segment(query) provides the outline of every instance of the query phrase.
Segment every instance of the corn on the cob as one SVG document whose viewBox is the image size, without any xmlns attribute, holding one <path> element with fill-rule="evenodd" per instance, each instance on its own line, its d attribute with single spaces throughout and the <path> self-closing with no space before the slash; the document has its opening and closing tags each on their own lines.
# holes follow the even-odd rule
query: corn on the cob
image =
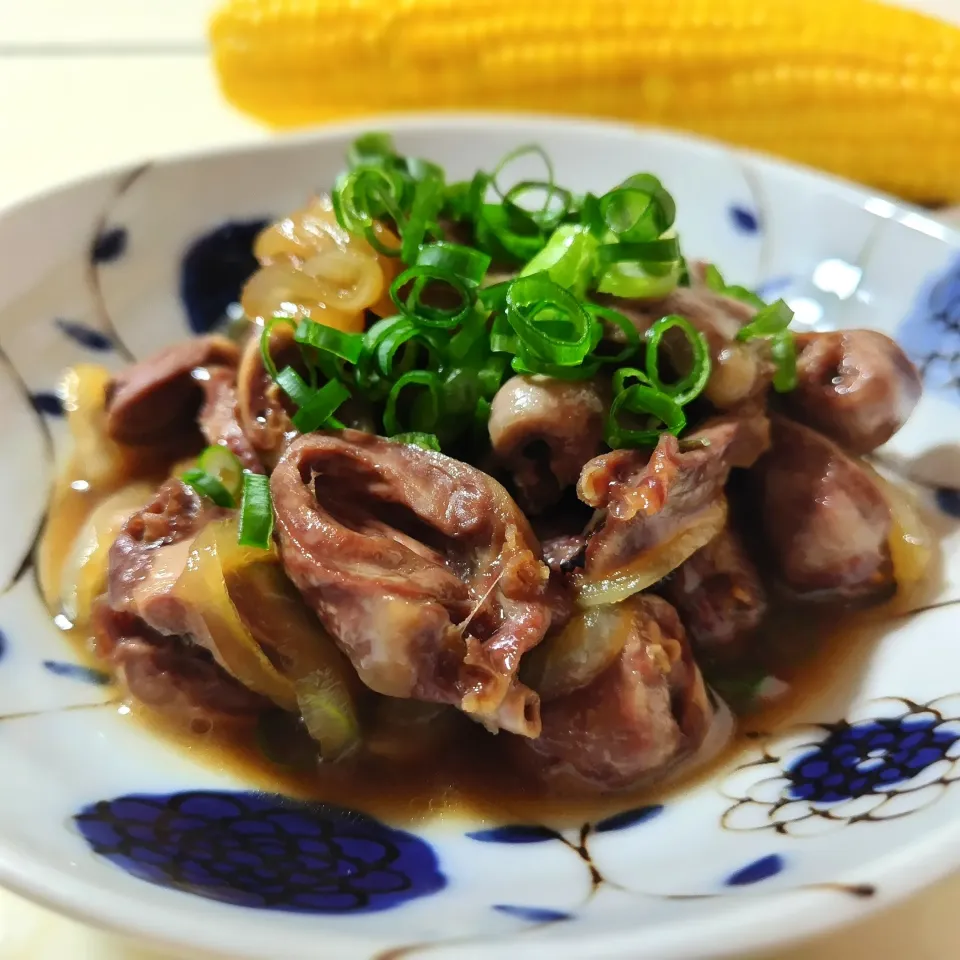
<svg viewBox="0 0 960 960">
<path fill-rule="evenodd" d="M 612 117 L 685 129 L 790 157 L 920 201 L 960 200 L 960 30 L 922 15 L 866 0 L 415 0 L 228 0 L 211 23 L 215 62 L 225 94 L 237 106 L 274 125 L 288 127 L 343 117 L 406 109 L 516 109 Z"/>
</svg>

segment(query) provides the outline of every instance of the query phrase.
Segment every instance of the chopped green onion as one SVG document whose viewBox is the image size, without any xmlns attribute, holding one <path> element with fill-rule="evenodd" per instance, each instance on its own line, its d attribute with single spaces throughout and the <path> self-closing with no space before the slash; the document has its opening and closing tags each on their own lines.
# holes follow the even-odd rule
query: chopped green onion
<svg viewBox="0 0 960 960">
<path fill-rule="evenodd" d="M 330 423 L 334 413 L 351 395 L 347 387 L 337 381 L 330 381 L 320 389 L 313 391 L 302 405 L 298 404 L 299 408 L 292 418 L 292 423 L 300 433 L 310 433 L 324 426 L 340 427 L 339 421 Z"/>
<path fill-rule="evenodd" d="M 476 241 L 480 248 L 500 259 L 506 260 L 510 259 L 525 262 L 537 254 L 545 244 L 544 233 L 532 216 L 516 206 L 484 204 L 476 223 L 475 229 Z"/>
<path fill-rule="evenodd" d="M 676 315 L 668 315 L 655 322 L 647 332 L 646 370 L 648 378 L 655 388 L 671 396 L 681 406 L 686 404 L 701 394 L 709 379 L 712 367 L 709 346 L 703 334 L 694 328 L 687 318 Z M 670 329 L 679 329 L 687 339 L 691 354 L 691 367 L 688 373 L 675 383 L 665 384 L 659 376 L 659 349 L 662 338 Z"/>
<path fill-rule="evenodd" d="M 574 295 L 554 282 L 544 272 L 518 278 L 511 283 L 507 295 L 507 320 L 526 350 L 540 361 L 561 366 L 575 366 L 582 362 L 591 349 L 592 319 Z"/>
<path fill-rule="evenodd" d="M 542 231 L 548 231 L 560 224 L 569 213 L 573 200 L 571 192 L 551 182 L 539 181 L 522 181 L 512 186 L 503 198 L 503 204 L 506 208 L 520 211 L 530 217 Z M 530 210 L 517 202 L 525 193 L 543 191 L 544 201 L 540 210 Z M 559 207 L 550 208 L 555 197 L 560 201 Z"/>
<path fill-rule="evenodd" d="M 362 334 L 346 333 L 316 321 L 303 319 L 297 328 L 294 337 L 296 342 L 334 355 L 355 364 L 359 361 L 363 348 L 364 338 Z"/>
<path fill-rule="evenodd" d="M 305 382 L 293 367 L 287 366 L 274 378 L 276 382 L 297 407 L 303 407 L 309 402 L 314 392 L 313 388 Z"/>
<path fill-rule="evenodd" d="M 578 297 L 582 298 L 593 279 L 598 241 L 587 229 L 579 225 L 566 224 L 558 227 L 553 233 L 542 250 L 528 262 L 521 272 L 521 276 L 544 272 L 556 283 L 568 289 Z"/>
<path fill-rule="evenodd" d="M 442 350 L 434 331 L 420 327 L 406 317 L 398 316 L 377 321 L 365 334 L 364 356 L 374 360 L 381 376 L 390 379 L 395 379 L 415 366 L 426 367 L 433 370 L 439 367 Z M 362 357 L 360 367 L 369 367 L 369 363 L 365 364 Z M 371 371 L 366 370 L 368 378 Z M 369 379 L 365 386 L 369 387 Z"/>
<path fill-rule="evenodd" d="M 391 217 L 400 229 L 404 219 L 402 205 L 405 184 L 399 173 L 388 170 L 381 166 L 361 165 L 340 176 L 337 180 L 332 195 L 334 211 L 340 226 L 352 234 L 364 237 L 377 252 L 390 256 L 399 256 L 401 248 L 390 248 L 381 243 L 374 229 L 374 222 L 384 217 Z"/>
<path fill-rule="evenodd" d="M 230 449 L 222 445 L 213 445 L 208 447 L 203 451 L 198 459 L 198 468 L 205 473 L 219 480 L 234 498 L 238 497 L 241 490 L 243 473 L 243 467 L 239 459 Z"/>
<path fill-rule="evenodd" d="M 775 390 L 780 393 L 789 392 L 797 386 L 797 364 L 795 340 L 790 330 L 783 330 L 771 338 L 771 354 L 777 368 L 773 378 L 773 385 Z"/>
<path fill-rule="evenodd" d="M 390 295 L 397 307 L 405 317 L 417 324 L 438 329 L 450 329 L 456 326 L 468 316 L 477 298 L 475 285 L 447 269 L 431 265 L 419 263 L 400 274 L 391 284 Z M 444 308 L 423 303 L 421 298 L 427 286 L 432 283 L 445 285 L 444 293 L 451 290 L 458 300 L 456 307 Z M 404 298 L 400 291 L 409 284 L 413 284 Z"/>
<path fill-rule="evenodd" d="M 664 431 L 677 435 L 686 427 L 686 418 L 680 405 L 671 397 L 653 388 L 641 384 L 627 387 L 615 395 L 605 425 L 605 440 L 612 449 L 655 446 Z M 645 416 L 662 424 L 662 428 L 635 429 L 622 426 L 618 419 L 621 412 L 639 416 Z"/>
<path fill-rule="evenodd" d="M 192 468 L 182 472 L 180 480 L 192 488 L 200 495 L 205 497 L 218 506 L 231 509 L 236 507 L 236 501 L 234 497 L 219 479 L 198 468 Z"/>
<path fill-rule="evenodd" d="M 441 448 L 438 439 L 434 434 L 422 432 L 408 432 L 393 435 L 389 438 L 396 442 L 417 446 L 423 449 L 441 453 Z"/>
<path fill-rule="evenodd" d="M 586 302 L 585 308 L 590 315 L 605 323 L 612 325 L 619 329 L 626 342 L 622 349 L 615 354 L 607 355 L 595 353 L 595 358 L 602 364 L 620 364 L 625 362 L 640 349 L 640 336 L 634 324 L 623 314 L 610 308 Z M 603 332 L 601 328 L 601 343 Z"/>
<path fill-rule="evenodd" d="M 773 336 L 787 329 L 793 318 L 793 312 L 783 299 L 778 300 L 758 311 L 751 321 L 739 330 L 737 336 L 738 340 L 744 341 L 756 338 Z"/>
<path fill-rule="evenodd" d="M 597 285 L 597 291 L 622 298 L 653 299 L 665 297 L 678 285 L 680 274 L 680 263 L 678 261 L 666 266 L 667 270 L 660 269 L 662 265 L 653 263 L 643 264 L 636 262 L 614 263 L 601 275 Z"/>
<path fill-rule="evenodd" d="M 353 168 L 366 164 L 384 163 L 388 159 L 396 157 L 392 136 L 384 132 L 369 132 L 357 138 L 348 150 L 347 157 L 348 167 Z"/>
<path fill-rule="evenodd" d="M 260 474 L 245 473 L 243 477 L 243 487 L 239 521 L 238 542 L 241 546 L 245 546 L 266 549 L 270 547 L 274 521 L 272 502 L 268 477 Z"/>
<path fill-rule="evenodd" d="M 393 384 L 388 395 L 383 417 L 383 421 L 386 432 L 391 436 L 399 433 L 418 432 L 433 433 L 440 416 L 440 384 L 436 372 L 417 370 L 405 374 Z M 411 406 L 410 417 L 411 424 L 410 429 L 405 429 L 401 426 L 397 409 L 399 399 L 403 391 L 410 387 L 423 387 L 425 392 L 416 397 Z"/>
<path fill-rule="evenodd" d="M 598 374 L 602 364 L 596 360 L 590 360 L 576 366 L 562 366 L 546 363 L 522 351 L 511 360 L 511 369 L 516 373 L 522 375 L 536 375 L 547 376 L 557 380 L 575 381 L 591 379 Z"/>
<path fill-rule="evenodd" d="M 287 324 L 296 329 L 296 321 L 289 317 L 278 315 L 266 322 L 260 336 L 260 350 L 261 358 L 264 368 L 271 379 L 276 380 L 278 375 L 277 368 L 270 352 L 270 341 L 273 329 L 279 324 Z"/>
<path fill-rule="evenodd" d="M 621 393 L 626 388 L 628 380 L 637 380 L 639 384 L 647 386 L 653 386 L 649 378 L 646 373 L 638 368 L 630 367 L 622 367 L 614 373 L 612 380 L 612 388 L 614 395 Z"/>
<path fill-rule="evenodd" d="M 426 245 L 419 249 L 415 265 L 432 267 L 455 275 L 460 279 L 474 286 L 479 286 L 482 282 L 491 262 L 490 256 L 482 252 L 463 245 L 445 241 L 441 241 Z"/>
<path fill-rule="evenodd" d="M 442 175 L 431 171 L 415 184 L 412 202 L 408 216 L 401 228 L 401 259 L 408 264 L 418 261 L 418 252 L 427 234 L 435 224 L 444 202 L 444 184 Z"/>
<path fill-rule="evenodd" d="M 672 227 L 677 211 L 672 196 L 662 185 L 659 179 L 651 174 L 641 173 L 632 176 L 600 198 L 598 206 L 602 219 L 621 241 L 644 241 L 655 240 Z"/>
<path fill-rule="evenodd" d="M 728 285 L 717 267 L 713 264 L 707 264 L 704 279 L 708 288 L 718 293 L 746 303 L 762 311 L 767 305 L 756 293 L 744 287 L 737 285 Z"/>
<path fill-rule="evenodd" d="M 672 263 L 679 260 L 681 255 L 678 240 L 674 237 L 666 237 L 642 242 L 620 242 L 600 245 L 597 251 L 597 258 L 601 268 L 616 263 L 624 262 L 655 263 Z"/>
</svg>

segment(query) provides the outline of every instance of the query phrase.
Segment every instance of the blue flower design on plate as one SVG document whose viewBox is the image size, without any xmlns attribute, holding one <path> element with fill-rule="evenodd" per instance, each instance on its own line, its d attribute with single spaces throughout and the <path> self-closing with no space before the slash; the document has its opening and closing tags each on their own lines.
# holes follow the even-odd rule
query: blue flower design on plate
<svg viewBox="0 0 960 960">
<path fill-rule="evenodd" d="M 32 393 L 30 398 L 34 407 L 38 412 L 49 416 L 60 417 L 64 415 L 63 403 L 61 398 L 55 391 L 41 391 Z"/>
<path fill-rule="evenodd" d="M 79 322 L 56 317 L 55 323 L 60 330 L 78 344 L 87 349 L 98 352 L 105 352 L 113 349 L 114 343 L 108 336 L 96 329 Z"/>
<path fill-rule="evenodd" d="M 738 205 L 731 205 L 729 209 L 730 218 L 733 224 L 738 231 L 748 234 L 753 234 L 758 232 L 760 228 L 760 222 L 756 213 L 748 208 Z"/>
<path fill-rule="evenodd" d="M 725 813 L 722 823 L 730 829 L 750 830 L 768 828 L 793 835 L 813 834 L 851 823 L 904 816 L 937 800 L 953 781 L 960 778 L 960 696 L 941 698 L 926 705 L 891 697 L 872 702 L 868 715 L 851 722 L 818 725 L 780 735 L 764 744 L 762 758 L 738 769 L 728 781 L 724 792 L 738 802 Z"/>
<path fill-rule="evenodd" d="M 227 318 L 229 308 L 238 301 L 244 283 L 257 268 L 258 264 L 253 254 L 254 239 L 269 224 L 266 218 L 248 221 L 227 222 L 194 240 L 183 254 L 180 278 L 180 294 L 192 332 L 199 335 L 210 332 Z"/>
<path fill-rule="evenodd" d="M 94 685 L 103 686 L 108 685 L 113 681 L 110 674 L 100 670 L 82 665 L 58 660 L 44 660 L 43 665 L 46 670 L 54 675 Z"/>
<path fill-rule="evenodd" d="M 102 230 L 96 237 L 91 245 L 90 254 L 91 262 L 100 263 L 112 262 L 120 258 L 126 250 L 128 239 L 128 234 L 126 229 L 121 226 Z"/>
<path fill-rule="evenodd" d="M 897 338 L 922 373 L 927 387 L 944 391 L 955 400 L 960 401 L 960 258 L 957 258 L 945 273 L 926 284 L 918 297 L 913 310 L 897 332 Z"/>
<path fill-rule="evenodd" d="M 447 884 L 432 847 L 420 837 L 386 825 L 367 815 L 325 804 L 309 804 L 281 796 L 249 792 L 199 791 L 165 795 L 129 795 L 92 804 L 75 815 L 75 823 L 92 850 L 142 880 L 242 906 L 283 911 L 325 914 L 354 914 L 387 910 L 440 890 Z"/>
</svg>

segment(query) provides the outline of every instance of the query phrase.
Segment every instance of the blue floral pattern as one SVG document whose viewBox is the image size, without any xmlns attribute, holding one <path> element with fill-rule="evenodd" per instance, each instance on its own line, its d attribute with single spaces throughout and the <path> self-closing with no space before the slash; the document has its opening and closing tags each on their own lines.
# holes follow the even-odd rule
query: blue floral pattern
<svg viewBox="0 0 960 960">
<path fill-rule="evenodd" d="M 725 813 L 723 823 L 728 829 L 751 830 L 768 828 L 791 835 L 810 835 L 851 823 L 905 816 L 938 799 L 952 781 L 960 778 L 960 698 L 948 697 L 923 705 L 896 698 L 879 699 L 871 705 L 877 715 L 795 730 L 775 737 L 764 745 L 761 758 L 739 768 L 728 780 L 724 792 L 738 802 Z"/>
<path fill-rule="evenodd" d="M 180 294 L 192 333 L 199 335 L 208 333 L 224 322 L 232 305 L 238 301 L 243 285 L 258 265 L 253 253 L 253 244 L 256 237 L 269 222 L 266 218 L 247 221 L 227 222 L 194 240 L 183 255 L 180 278 Z"/>
<path fill-rule="evenodd" d="M 43 667 L 49 672 L 58 676 L 94 685 L 103 686 L 109 685 L 112 681 L 111 675 L 103 671 L 78 664 L 57 660 L 43 660 Z"/>
<path fill-rule="evenodd" d="M 355 914 L 386 910 L 441 890 L 447 884 L 431 845 L 413 834 L 389 827 L 367 815 L 324 804 L 308 804 L 280 796 L 241 792 L 202 791 L 167 795 L 131 795 L 92 804 L 75 815 L 76 826 L 94 851 L 140 879 L 210 898 L 248 907 L 319 914 Z"/>
<path fill-rule="evenodd" d="M 918 298 L 914 309 L 898 330 L 897 338 L 923 374 L 926 386 L 942 392 L 960 402 L 960 257 L 946 272 L 928 285 Z"/>
</svg>

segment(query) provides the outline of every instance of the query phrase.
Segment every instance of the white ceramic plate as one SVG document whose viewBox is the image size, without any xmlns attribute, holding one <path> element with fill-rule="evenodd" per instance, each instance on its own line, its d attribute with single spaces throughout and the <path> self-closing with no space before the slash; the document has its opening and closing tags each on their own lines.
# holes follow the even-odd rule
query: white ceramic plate
<svg viewBox="0 0 960 960">
<path fill-rule="evenodd" d="M 377 960 L 402 957 L 477 958 L 686 958 L 736 955 L 845 922 L 940 877 L 960 862 L 960 688 L 960 444 L 960 236 L 913 209 L 808 171 L 688 138 L 591 123 L 492 117 L 433 117 L 326 129 L 308 137 L 120 170 L 57 191 L 0 214 L 0 421 L 4 443 L 0 475 L 0 882 L 64 911 L 186 952 L 195 948 L 234 958 Z M 234 774 L 201 764 L 121 716 L 105 678 L 80 666 L 39 600 L 30 555 L 66 436 L 56 386 L 62 368 L 85 360 L 113 367 L 207 328 L 219 318 L 251 265 L 248 240 L 262 219 L 298 207 L 310 190 L 329 186 L 354 135 L 370 126 L 394 129 L 400 150 L 441 162 L 455 178 L 492 166 L 508 149 L 536 140 L 554 157 L 559 181 L 575 189 L 603 190 L 638 169 L 659 173 L 676 198 L 686 255 L 715 260 L 729 279 L 789 300 L 801 328 L 871 326 L 897 336 L 925 372 L 927 392 L 911 422 L 882 453 L 883 462 L 918 482 L 943 546 L 943 577 L 936 594 L 888 625 L 846 682 L 828 682 L 799 725 L 764 740 L 706 780 L 665 801 L 561 832 L 535 821 L 498 825 L 456 816 L 401 828 L 329 807 L 298 807 L 277 796 L 256 795 Z"/>
</svg>

